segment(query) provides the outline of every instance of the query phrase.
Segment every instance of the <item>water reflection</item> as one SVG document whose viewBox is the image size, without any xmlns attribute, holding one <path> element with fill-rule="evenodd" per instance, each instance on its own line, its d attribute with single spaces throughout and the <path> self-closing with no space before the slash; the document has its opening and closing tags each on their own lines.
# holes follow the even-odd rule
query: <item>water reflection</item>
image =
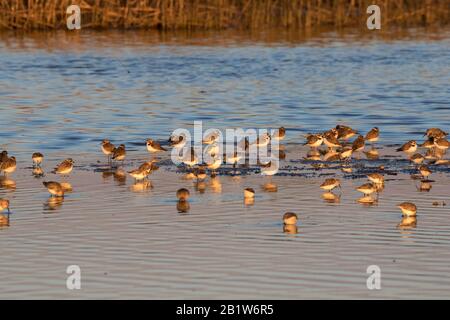
<svg viewBox="0 0 450 320">
<path fill-rule="evenodd" d="M 364 152 L 365 155 L 368 160 L 375 160 L 379 159 L 379 154 L 378 150 L 373 147 L 369 150 Z"/>
<path fill-rule="evenodd" d="M 377 202 L 378 200 L 369 195 L 365 196 L 364 196 L 358 199 L 357 202 L 363 205 L 369 206 L 377 204 Z"/>
<path fill-rule="evenodd" d="M 10 215 L 9 213 L 5 214 L 0 213 L 0 228 L 7 227 L 11 226 L 10 225 Z"/>
<path fill-rule="evenodd" d="M 298 232 L 298 227 L 295 225 L 283 225 L 283 232 L 287 234 L 297 234 Z"/>
<path fill-rule="evenodd" d="M 44 172 L 42 168 L 38 166 L 39 167 L 34 167 L 32 171 L 32 175 L 37 178 L 43 177 L 44 176 Z"/>
<path fill-rule="evenodd" d="M 6 176 L 0 176 L 0 187 L 11 190 L 15 190 L 16 188 L 16 181 Z"/>
<path fill-rule="evenodd" d="M 64 197 L 49 197 L 45 203 L 44 204 L 44 210 L 46 211 L 51 210 L 51 211 L 59 209 L 63 204 L 64 202 Z"/>
<path fill-rule="evenodd" d="M 114 180 L 117 184 L 117 185 L 121 186 L 126 184 L 127 175 L 126 177 L 126 171 L 119 167 L 119 168 L 116 169 L 113 174 Z"/>
<path fill-rule="evenodd" d="M 135 183 L 130 187 L 131 191 L 136 192 L 143 192 L 153 188 L 152 182 L 148 180 L 144 180 L 144 181 L 137 182 Z"/>
<path fill-rule="evenodd" d="M 202 194 L 206 191 L 206 186 L 207 186 L 205 182 L 203 181 L 196 181 L 194 184 L 194 186 L 195 190 Z"/>
<path fill-rule="evenodd" d="M 222 184 L 219 177 L 216 176 L 216 177 L 210 179 L 209 185 L 210 185 L 212 192 L 217 193 L 222 193 Z"/>
<path fill-rule="evenodd" d="M 263 185 L 262 184 L 262 189 L 266 192 L 276 192 L 278 191 L 278 187 L 275 183 L 269 182 L 268 182 Z"/>
<path fill-rule="evenodd" d="M 416 228 L 417 224 L 417 217 L 415 216 L 403 216 L 401 221 L 397 226 L 399 229 L 408 230 Z"/>
<path fill-rule="evenodd" d="M 244 197 L 244 205 L 247 206 L 253 206 L 255 202 L 255 199 L 253 198 L 248 198 Z"/>
<path fill-rule="evenodd" d="M 418 191 L 423 192 L 429 192 L 432 188 L 432 184 L 429 182 L 425 181 L 421 181 L 419 186 L 417 187 Z"/>
<path fill-rule="evenodd" d="M 185 200 L 179 200 L 176 206 L 178 213 L 185 213 L 189 212 L 190 208 L 190 206 L 189 201 Z"/>
<path fill-rule="evenodd" d="M 337 195 L 332 192 L 326 192 L 322 194 L 322 198 L 323 198 L 325 202 L 332 203 L 339 203 L 340 201 L 341 196 L 339 195 Z"/>
</svg>

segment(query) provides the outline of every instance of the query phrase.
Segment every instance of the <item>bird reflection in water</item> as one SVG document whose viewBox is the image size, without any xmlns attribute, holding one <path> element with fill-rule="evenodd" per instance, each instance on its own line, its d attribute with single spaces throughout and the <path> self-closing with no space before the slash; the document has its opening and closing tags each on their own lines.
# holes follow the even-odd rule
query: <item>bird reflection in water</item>
<svg viewBox="0 0 450 320">
<path fill-rule="evenodd" d="M 402 230 L 408 230 L 416 228 L 417 224 L 417 220 L 416 216 L 403 216 L 401 222 L 396 227 Z"/>
<path fill-rule="evenodd" d="M 322 194 L 322 198 L 323 198 L 325 202 L 332 203 L 339 203 L 340 201 L 340 195 L 337 195 L 332 192 L 326 192 Z"/>
<path fill-rule="evenodd" d="M 16 188 L 16 181 L 12 179 L 7 177 L 8 176 L 3 176 L 1 177 L 0 178 L 0 187 L 3 188 L 13 190 L 17 189 Z"/>
<path fill-rule="evenodd" d="M 49 210 L 53 211 L 59 209 L 62 205 L 64 202 L 64 197 L 49 197 L 45 203 L 44 204 L 44 210 L 49 211 Z"/>
<path fill-rule="evenodd" d="M 378 150 L 373 147 L 369 150 L 364 152 L 365 155 L 368 160 L 375 160 L 379 159 L 379 154 Z"/>
<path fill-rule="evenodd" d="M 421 181 L 419 186 L 417 187 L 418 191 L 423 192 L 429 192 L 432 188 L 432 184 L 429 182 L 425 181 Z"/>
<path fill-rule="evenodd" d="M 44 172 L 42 168 L 40 167 L 34 167 L 32 171 L 32 175 L 36 178 L 39 178 L 44 176 Z"/>
<path fill-rule="evenodd" d="M 378 200 L 369 195 L 367 195 L 358 199 L 357 202 L 363 205 L 368 206 L 376 205 Z"/>
<path fill-rule="evenodd" d="M 283 232 L 287 234 L 297 234 L 298 232 L 298 227 L 295 225 L 283 225 Z"/>
<path fill-rule="evenodd" d="M 0 228 L 7 227 L 11 226 L 10 225 L 10 222 L 9 213 L 5 214 L 0 213 Z"/>
<path fill-rule="evenodd" d="M 126 171 L 121 168 L 117 168 L 117 170 L 113 172 L 114 181 L 116 181 L 118 185 L 124 185 L 126 182 Z"/>
<path fill-rule="evenodd" d="M 145 181 L 141 181 L 137 182 L 130 187 L 131 191 L 136 192 L 143 192 L 149 190 L 153 188 L 151 181 L 147 180 L 143 180 Z"/>
<path fill-rule="evenodd" d="M 176 207 L 179 214 L 180 213 L 185 213 L 189 212 L 190 208 L 190 206 L 189 201 L 180 199 L 177 203 Z"/>
<path fill-rule="evenodd" d="M 215 177 L 210 179 L 209 185 L 212 191 L 212 192 L 217 193 L 222 193 L 222 184 L 219 177 L 215 176 Z"/>
<path fill-rule="evenodd" d="M 196 181 L 194 184 L 195 190 L 202 194 L 206 191 L 206 183 L 203 181 Z"/>
</svg>

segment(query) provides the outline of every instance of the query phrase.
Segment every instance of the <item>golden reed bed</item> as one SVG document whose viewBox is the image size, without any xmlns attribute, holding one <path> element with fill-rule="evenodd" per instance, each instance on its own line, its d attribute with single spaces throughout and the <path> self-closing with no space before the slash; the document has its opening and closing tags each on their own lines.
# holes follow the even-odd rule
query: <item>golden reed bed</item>
<svg viewBox="0 0 450 320">
<path fill-rule="evenodd" d="M 413 26 L 436 26 L 448 24 L 450 20 L 450 0 L 0 0 L 0 29 L 61 29 L 66 27 L 66 9 L 70 4 L 80 5 L 82 17 L 82 28 L 118 28 L 122 29 L 141 28 L 180 29 L 215 29 L 238 28 L 245 29 L 280 28 L 308 28 L 320 26 L 346 27 L 351 26 L 364 26 L 368 15 L 365 11 L 370 4 L 377 4 L 381 9 L 383 26 L 390 25 Z"/>
</svg>

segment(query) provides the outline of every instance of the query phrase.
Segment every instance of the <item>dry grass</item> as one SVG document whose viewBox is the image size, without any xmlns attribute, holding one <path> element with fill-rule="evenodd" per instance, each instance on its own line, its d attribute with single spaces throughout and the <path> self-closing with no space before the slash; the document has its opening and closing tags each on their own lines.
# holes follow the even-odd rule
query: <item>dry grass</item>
<svg viewBox="0 0 450 320">
<path fill-rule="evenodd" d="M 0 29 L 57 29 L 66 27 L 66 8 L 72 4 L 77 4 L 81 7 L 82 19 L 82 28 L 118 28 L 122 29 L 139 28 L 182 29 L 225 29 L 229 28 L 256 29 L 274 28 L 305 29 L 320 26 L 346 27 L 351 26 L 364 26 L 367 18 L 366 9 L 370 4 L 377 4 L 381 7 L 383 28 L 389 25 L 414 26 L 447 25 L 450 20 L 450 0 L 445 0 L 0 0 Z"/>
</svg>

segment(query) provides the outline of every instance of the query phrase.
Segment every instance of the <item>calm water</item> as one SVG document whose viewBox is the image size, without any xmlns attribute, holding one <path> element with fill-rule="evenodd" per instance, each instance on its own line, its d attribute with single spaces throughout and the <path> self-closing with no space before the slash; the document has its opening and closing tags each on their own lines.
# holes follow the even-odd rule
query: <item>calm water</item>
<svg viewBox="0 0 450 320">
<path fill-rule="evenodd" d="M 331 33 L 308 37 L 257 37 L 231 34 L 189 37 L 151 33 L 83 33 L 78 36 L 63 33 L 21 35 L 5 33 L 0 35 L 0 149 L 6 149 L 18 158 L 18 169 L 9 179 L 0 181 L 0 197 L 10 199 L 13 212 L 9 227 L 0 228 L 0 272 L 5 275 L 0 282 L 0 298 L 401 298 L 448 298 L 450 293 L 450 172 L 448 167 L 433 168 L 431 192 L 418 192 L 419 181 L 409 178 L 414 171 L 401 154 L 392 156 L 393 146 L 414 138 L 422 140 L 424 128 L 434 126 L 450 129 L 450 30 L 418 37 L 366 37 L 358 35 L 344 37 Z M 164 142 L 175 128 L 191 128 L 194 120 L 203 120 L 204 127 L 227 128 L 271 128 L 283 125 L 289 130 L 285 142 L 287 156 L 280 175 L 272 179 L 279 192 L 268 192 L 264 185 L 270 181 L 254 173 L 238 177 L 223 175 L 199 185 L 187 179 L 166 161 L 151 177 L 152 188 L 142 188 L 130 179 L 105 172 L 104 158 L 99 149 L 99 141 L 106 136 L 116 143 L 126 143 L 130 151 L 124 169 L 129 170 L 148 158 L 143 143 L 148 136 Z M 298 146 L 304 133 L 334 126 L 338 123 L 349 124 L 363 132 L 374 126 L 381 127 L 380 161 L 354 161 L 355 175 L 344 174 L 335 167 L 316 170 L 299 160 L 308 150 Z M 366 182 L 363 170 L 371 170 L 383 163 L 389 171 L 388 180 L 377 205 L 368 207 L 355 203 L 359 196 L 355 187 Z M 321 197 L 318 186 L 329 174 L 343 179 L 340 203 L 327 203 Z M 69 181 L 74 189 L 61 203 L 49 200 L 42 180 Z M 419 211 L 416 227 L 398 228 L 402 216 L 395 205 L 403 201 L 415 201 Z M 82 291 L 70 291 L 65 288 L 66 266 L 78 264 L 82 271 Z M 380 266 L 382 273 L 382 291 L 369 291 L 366 287 L 366 267 L 373 264 Z M 35 151 L 46 153 L 45 178 L 32 178 L 29 155 Z M 77 166 L 69 178 L 57 177 L 49 172 L 61 159 L 70 156 L 76 160 Z M 284 233 L 280 217 L 288 210 L 298 213 L 300 220 L 297 234 Z M 190 210 L 184 214 L 178 212 L 174 191 L 185 186 L 191 191 Z M 243 187 L 254 187 L 257 195 L 253 206 L 243 204 Z M 448 204 L 434 206 L 435 201 Z"/>
</svg>

